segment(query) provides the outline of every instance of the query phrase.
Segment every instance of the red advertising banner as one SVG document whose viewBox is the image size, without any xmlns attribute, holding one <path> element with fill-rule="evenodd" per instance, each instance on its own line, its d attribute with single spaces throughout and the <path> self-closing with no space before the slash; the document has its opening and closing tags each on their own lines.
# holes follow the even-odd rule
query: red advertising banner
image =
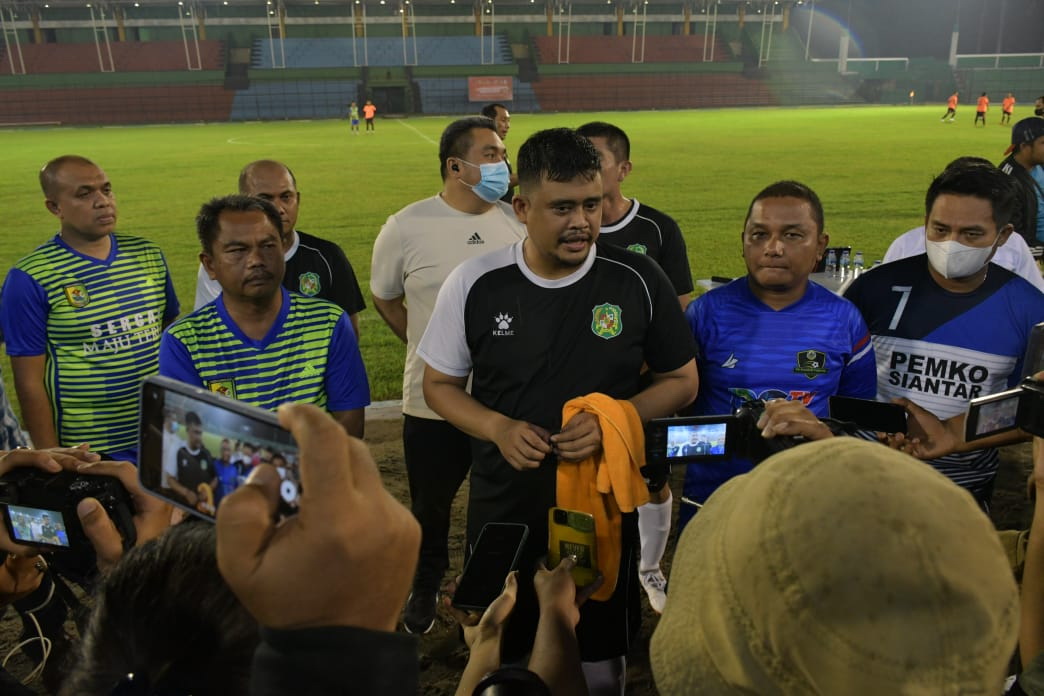
<svg viewBox="0 0 1044 696">
<path fill-rule="evenodd" d="M 504 102 L 513 100 L 513 81 L 511 76 L 481 76 L 481 77 L 468 77 L 469 102 Z"/>
</svg>

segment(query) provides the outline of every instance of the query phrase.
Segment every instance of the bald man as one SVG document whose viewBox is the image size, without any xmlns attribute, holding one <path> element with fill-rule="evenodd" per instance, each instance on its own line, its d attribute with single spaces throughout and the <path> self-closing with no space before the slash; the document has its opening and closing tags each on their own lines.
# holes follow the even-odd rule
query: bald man
<svg viewBox="0 0 1044 696">
<path fill-rule="evenodd" d="M 283 284 L 288 290 L 307 296 L 325 299 L 341 307 L 348 314 L 357 339 L 359 335 L 358 313 L 366 306 L 353 269 L 341 248 L 333 242 L 296 230 L 301 195 L 297 188 L 295 175 L 285 164 L 272 160 L 259 160 L 245 166 L 239 176 L 239 193 L 267 200 L 278 209 L 283 223 L 282 233 L 286 266 Z M 198 274 L 194 309 L 198 309 L 216 298 L 221 291 L 220 285 L 208 275 L 201 265 Z"/>
</svg>

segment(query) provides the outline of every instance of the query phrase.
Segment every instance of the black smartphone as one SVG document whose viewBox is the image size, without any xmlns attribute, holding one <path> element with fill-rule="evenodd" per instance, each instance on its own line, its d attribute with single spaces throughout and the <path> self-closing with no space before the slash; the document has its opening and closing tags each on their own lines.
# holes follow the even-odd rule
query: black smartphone
<svg viewBox="0 0 1044 696">
<path fill-rule="evenodd" d="M 840 421 L 854 423 L 861 429 L 887 433 L 907 433 L 907 413 L 903 407 L 897 404 L 835 395 L 829 397 L 829 418 Z"/>
<path fill-rule="evenodd" d="M 298 448 L 291 434 L 280 426 L 276 414 L 215 393 L 160 376 L 151 376 L 142 383 L 139 435 L 139 476 L 143 487 L 153 494 L 212 522 L 220 501 L 245 481 L 254 467 L 262 463 L 274 465 L 281 477 L 279 516 L 284 517 L 296 513 L 301 489 Z"/>
<path fill-rule="evenodd" d="M 452 601 L 454 607 L 466 610 L 483 611 L 502 593 L 506 576 L 516 567 L 529 532 L 528 525 L 516 523 L 487 523 L 482 528 L 466 565 Z"/>
</svg>

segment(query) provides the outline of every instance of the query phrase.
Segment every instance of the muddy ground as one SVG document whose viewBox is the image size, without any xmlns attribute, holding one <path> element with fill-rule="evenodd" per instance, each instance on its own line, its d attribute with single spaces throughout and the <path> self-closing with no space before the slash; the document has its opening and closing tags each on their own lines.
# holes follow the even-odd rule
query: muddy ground
<svg viewBox="0 0 1044 696">
<path fill-rule="evenodd" d="M 441 608 L 434 629 L 420 639 L 421 693 L 430 696 L 452 695 L 468 655 L 460 642 L 454 622 L 446 611 Z M 1030 446 L 1028 444 L 1003 450 L 1001 467 L 994 496 L 992 516 L 999 529 L 1025 528 L 1029 525 L 1032 510 L 1025 498 L 1025 479 L 1032 467 Z M 402 459 L 401 434 L 401 420 L 394 417 L 386 420 L 375 420 L 367 422 L 367 438 L 386 485 L 397 498 L 408 503 L 408 490 Z M 657 616 L 645 605 L 641 637 L 628 658 L 627 693 L 636 696 L 655 694 L 648 659 L 649 638 L 656 623 Z M 459 571 L 463 558 L 464 501 L 467 489 L 466 483 L 457 498 L 453 513 L 453 532 L 450 542 L 451 566 Z M 0 646 L 4 655 L 16 642 L 22 625 L 14 612 L 8 612 L 0 623 Z M 15 656 L 8 668 L 20 676 L 28 671 L 28 662 Z M 678 470 L 672 480 L 672 489 L 680 492 L 683 472 Z M 664 569 L 668 574 L 674 545 L 672 540 L 664 560 Z M 37 681 L 36 690 L 42 694 L 49 693 Z"/>
</svg>

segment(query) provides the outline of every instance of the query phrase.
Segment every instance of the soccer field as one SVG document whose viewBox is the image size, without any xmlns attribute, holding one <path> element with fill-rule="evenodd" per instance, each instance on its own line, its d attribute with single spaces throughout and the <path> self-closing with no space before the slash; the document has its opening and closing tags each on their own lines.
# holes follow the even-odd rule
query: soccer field
<svg viewBox="0 0 1044 696">
<path fill-rule="evenodd" d="M 386 217 L 406 204 L 441 190 L 436 143 L 450 116 L 378 120 L 376 134 L 352 136 L 345 121 L 285 122 L 0 131 L 0 147 L 6 163 L 0 175 L 0 204 L 9 226 L 0 250 L 0 267 L 6 270 L 57 230 L 57 221 L 45 210 L 36 175 L 41 165 L 55 156 L 73 153 L 90 157 L 106 170 L 117 194 L 120 232 L 152 238 L 165 250 L 184 313 L 192 308 L 199 250 L 193 219 L 202 201 L 234 191 L 240 167 L 253 159 L 270 158 L 284 161 L 294 170 L 302 196 L 299 228 L 340 243 L 354 266 L 370 306 L 361 316 L 361 346 L 375 400 L 400 398 L 404 347 L 385 326 L 370 303 L 368 288 L 371 245 Z M 923 221 L 923 196 L 931 177 L 956 156 L 975 155 L 999 162 L 1010 139 L 1009 127 L 972 128 L 972 110 L 962 108 L 953 124 L 938 121 L 946 107 L 887 107 L 701 110 L 697 111 L 530 114 L 516 113 L 506 143 L 512 159 L 526 136 L 539 129 L 603 120 L 621 126 L 631 138 L 633 170 L 623 192 L 676 217 L 685 236 L 694 278 L 743 273 L 739 234 L 749 199 L 766 184 L 787 177 L 813 186 L 823 200 L 831 242 L 863 251 L 868 265 L 882 256 L 892 238 Z M 14 401 L 9 363 L 4 361 L 4 380 Z M 1014 121 L 1030 113 L 1020 108 Z"/>
</svg>

